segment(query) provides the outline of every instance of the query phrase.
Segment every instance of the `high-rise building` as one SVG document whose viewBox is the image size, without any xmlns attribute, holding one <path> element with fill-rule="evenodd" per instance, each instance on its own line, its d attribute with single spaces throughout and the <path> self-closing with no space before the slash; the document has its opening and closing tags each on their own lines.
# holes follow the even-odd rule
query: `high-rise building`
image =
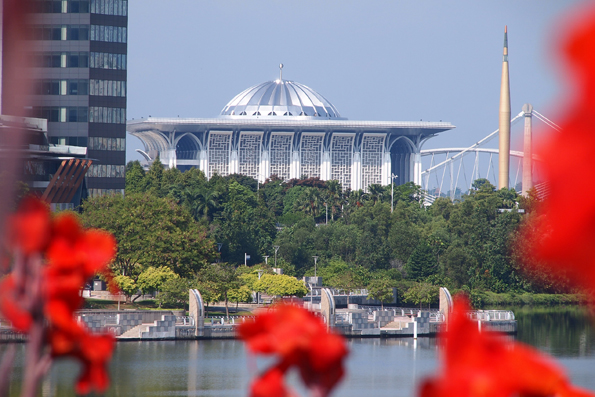
<svg viewBox="0 0 595 397">
<path fill-rule="evenodd" d="M 86 186 L 90 196 L 123 192 L 125 184 L 126 100 L 127 78 L 127 0 L 34 0 L 29 31 L 27 50 L 31 52 L 31 72 L 26 74 L 33 78 L 32 89 L 27 98 L 29 116 L 48 119 L 47 131 L 50 144 L 87 147 L 87 157 L 94 160 L 86 176 Z"/>
</svg>

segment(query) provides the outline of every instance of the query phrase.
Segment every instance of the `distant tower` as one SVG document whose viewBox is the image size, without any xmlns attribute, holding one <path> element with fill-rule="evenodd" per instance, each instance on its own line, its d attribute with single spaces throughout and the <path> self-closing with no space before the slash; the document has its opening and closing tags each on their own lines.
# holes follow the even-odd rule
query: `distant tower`
<svg viewBox="0 0 595 397">
<path fill-rule="evenodd" d="M 507 27 L 505 27 L 504 37 L 503 60 L 501 83 L 499 122 L 499 178 L 498 189 L 504 188 L 508 188 L 509 176 L 510 148 L 510 125 L 511 116 L 510 93 L 509 73 L 508 54 Z"/>
<path fill-rule="evenodd" d="M 522 185 L 522 194 L 527 197 L 527 191 L 533 187 L 532 170 L 532 113 L 533 109 L 531 104 L 525 104 L 522 109 L 525 117 L 524 130 L 524 147 Z"/>
</svg>

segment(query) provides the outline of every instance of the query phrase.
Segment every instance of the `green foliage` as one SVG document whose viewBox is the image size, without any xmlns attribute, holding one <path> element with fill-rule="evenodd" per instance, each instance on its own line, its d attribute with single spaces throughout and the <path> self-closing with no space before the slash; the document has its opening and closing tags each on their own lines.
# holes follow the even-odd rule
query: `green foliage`
<svg viewBox="0 0 595 397">
<path fill-rule="evenodd" d="M 458 193 L 456 201 L 440 196 L 428 209 L 420 204 L 423 194 L 419 186 L 409 183 L 394 186 L 393 202 L 395 210 L 391 212 L 391 186 L 372 185 L 365 191 L 342 190 L 340 181 L 322 181 L 317 178 L 300 178 L 284 182 L 274 174 L 263 184 L 243 175 L 213 176 L 209 179 L 197 168 L 181 173 L 177 169 L 166 170 L 157 159 L 146 174 L 138 162 L 127 165 L 127 198 L 142 192 L 145 202 L 137 208 L 89 201 L 83 213 L 88 225 L 115 230 L 121 247 L 114 268 L 136 280 L 144 268 L 167 266 L 182 277 L 193 277 L 206 265 L 216 258 L 235 265 L 243 265 L 245 253 L 252 257 L 248 264 L 263 263 L 265 254 L 273 264 L 274 245 L 280 246 L 277 259 L 285 274 L 300 277 L 313 273 L 313 255 L 319 256 L 319 270 L 325 285 L 347 290 L 362 288 L 372 280 L 388 277 L 392 280 L 428 281 L 453 287 L 499 292 L 521 291 L 540 292 L 568 292 L 565 280 L 539 271 L 525 269 L 528 247 L 513 243 L 519 239 L 517 230 L 524 218 L 528 219 L 539 202 L 534 190 L 526 197 L 519 196 L 511 189 L 498 190 L 485 179 L 477 179 L 465 196 Z M 184 234 L 188 228 L 180 226 L 180 217 L 195 230 L 199 233 Z M 203 250 L 190 248 L 196 243 L 194 236 L 201 236 Z M 94 214 L 87 213 L 92 204 L 101 206 Z M 223 243 L 220 253 L 215 252 L 215 242 Z M 166 216 L 167 211 L 187 215 Z M 525 209 L 530 215 L 520 215 L 517 210 Z M 153 220 L 144 214 L 155 214 L 157 219 Z"/>
<path fill-rule="evenodd" d="M 405 292 L 403 297 L 406 302 L 411 303 L 416 305 L 420 305 L 420 309 L 424 305 L 428 305 L 428 307 L 433 303 L 437 303 L 439 298 L 439 287 L 426 283 L 417 283 L 411 287 Z"/>
<path fill-rule="evenodd" d="M 153 267 L 149 267 L 146 269 L 139 275 L 136 283 L 139 289 L 145 294 L 152 293 L 161 289 L 162 285 L 170 279 L 180 277 L 172 271 L 168 266 L 164 266 L 157 268 Z"/>
<path fill-rule="evenodd" d="M 157 299 L 159 306 L 170 307 L 187 307 L 189 300 L 189 290 L 193 287 L 190 280 L 178 277 L 170 277 L 160 287 L 160 292 L 157 297 Z"/>
<path fill-rule="evenodd" d="M 114 280 L 118 286 L 120 290 L 126 297 L 128 302 L 130 299 L 133 295 L 137 294 L 139 289 L 135 281 L 130 277 L 123 275 L 119 275 L 115 277 L 114 276 Z"/>
<path fill-rule="evenodd" d="M 232 289 L 228 291 L 228 299 L 233 302 L 237 303 L 242 302 L 248 303 L 252 302 L 252 290 L 245 285 L 242 285 L 238 288 Z"/>
<path fill-rule="evenodd" d="M 302 297 L 308 293 L 308 289 L 303 282 L 291 276 L 271 274 L 263 274 L 260 279 L 254 283 L 254 290 L 258 292 L 262 292 L 269 295 L 281 297 L 292 296 Z"/>
<path fill-rule="evenodd" d="M 143 270 L 149 267 L 167 266 L 177 274 L 183 277 L 189 277 L 198 273 L 215 255 L 215 243 L 206 236 L 206 229 L 195 222 L 187 211 L 169 199 L 161 198 L 148 194 L 129 194 L 125 196 L 118 195 L 106 196 L 90 199 L 83 204 L 82 221 L 85 226 L 105 229 L 114 235 L 118 244 L 118 252 L 112 267 L 115 273 L 129 276 L 136 280 Z"/>
<path fill-rule="evenodd" d="M 437 270 L 437 266 L 436 259 L 433 254 L 430 245 L 423 239 L 417 246 L 409 258 L 406 266 L 407 276 L 411 279 L 418 281 L 422 280 L 433 274 L 435 274 Z"/>
<path fill-rule="evenodd" d="M 240 280 L 234 266 L 228 263 L 213 263 L 201 269 L 198 278 L 201 287 L 213 297 L 218 296 L 224 299 L 226 310 L 226 315 L 229 316 L 228 307 L 229 298 L 227 293 L 231 290 L 238 289 L 240 286 Z M 200 293 L 204 292 L 201 288 Z"/>
<path fill-rule="evenodd" d="M 377 300 L 381 302 L 382 309 L 384 303 L 391 301 L 394 295 L 393 290 L 394 285 L 391 279 L 385 278 L 380 278 L 372 281 L 368 286 L 368 297 Z"/>
</svg>

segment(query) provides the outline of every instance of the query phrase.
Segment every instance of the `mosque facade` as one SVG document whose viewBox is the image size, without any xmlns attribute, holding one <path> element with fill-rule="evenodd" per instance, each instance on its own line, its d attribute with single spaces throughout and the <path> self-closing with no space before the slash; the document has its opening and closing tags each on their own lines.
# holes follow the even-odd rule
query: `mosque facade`
<svg viewBox="0 0 595 397">
<path fill-rule="evenodd" d="M 421 147 L 429 138 L 455 127 L 449 122 L 355 121 L 342 117 L 336 108 L 324 97 L 305 85 L 281 78 L 251 87 L 236 95 L 223 109 L 217 118 L 150 118 L 127 121 L 127 131 L 143 142 L 144 150 L 138 150 L 149 164 L 158 157 L 167 167 L 176 167 L 183 171 L 193 167 L 201 169 L 209 179 L 216 173 L 222 176 L 236 173 L 255 178 L 262 183 L 273 174 L 284 180 L 305 177 L 317 177 L 323 180 L 338 180 L 344 189 L 365 190 L 372 184 L 390 185 L 392 176 L 396 185 L 411 182 L 421 185 Z"/>
</svg>

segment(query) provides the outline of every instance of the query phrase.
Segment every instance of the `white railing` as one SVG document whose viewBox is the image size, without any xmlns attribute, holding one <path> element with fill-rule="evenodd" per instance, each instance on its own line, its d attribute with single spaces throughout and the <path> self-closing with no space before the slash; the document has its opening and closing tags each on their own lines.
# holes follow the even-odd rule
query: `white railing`
<svg viewBox="0 0 595 397">
<path fill-rule="evenodd" d="M 472 320 L 479 321 L 512 321 L 516 319 L 512 311 L 498 310 L 479 310 L 481 311 L 472 312 L 468 313 L 468 317 Z"/>
<path fill-rule="evenodd" d="M 176 319 L 176 324 L 189 325 L 193 326 L 194 324 L 195 326 L 194 318 L 189 316 L 177 316 Z"/>
</svg>

